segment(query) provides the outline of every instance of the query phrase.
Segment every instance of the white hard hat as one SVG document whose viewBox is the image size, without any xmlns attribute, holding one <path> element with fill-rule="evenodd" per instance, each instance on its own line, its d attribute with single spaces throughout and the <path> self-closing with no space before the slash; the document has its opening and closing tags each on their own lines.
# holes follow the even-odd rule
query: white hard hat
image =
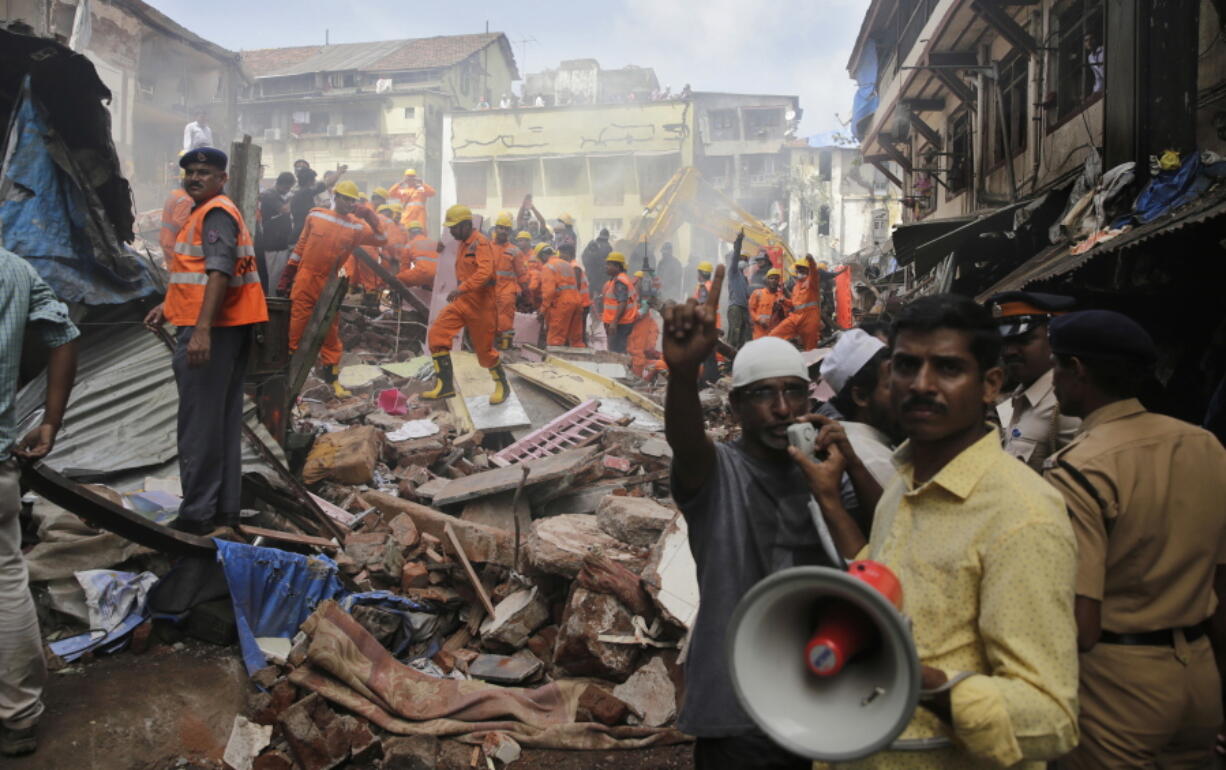
<svg viewBox="0 0 1226 770">
<path fill-rule="evenodd" d="M 885 345 L 881 340 L 861 329 L 853 328 L 841 333 L 832 349 L 821 362 L 820 371 L 822 378 L 829 384 L 836 394 L 842 391 L 845 386 Z"/>
<path fill-rule="evenodd" d="M 797 377 L 808 380 L 807 368 L 800 353 L 793 345 L 782 339 L 775 337 L 763 337 L 743 345 L 734 359 L 732 367 L 732 388 L 740 388 L 762 380 L 779 377 Z"/>
</svg>

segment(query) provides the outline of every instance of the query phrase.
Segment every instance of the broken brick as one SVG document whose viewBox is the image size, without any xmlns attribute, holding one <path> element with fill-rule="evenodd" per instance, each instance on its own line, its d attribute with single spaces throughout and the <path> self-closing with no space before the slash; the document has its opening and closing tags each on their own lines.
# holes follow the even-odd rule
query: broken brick
<svg viewBox="0 0 1226 770">
<path fill-rule="evenodd" d="M 674 518 L 675 512 L 649 498 L 609 495 L 600 502 L 596 512 L 597 522 L 601 530 L 623 542 L 634 546 L 649 547 L 654 546 L 659 540 L 663 531 Z"/>
<path fill-rule="evenodd" d="M 420 540 L 419 532 L 411 517 L 406 514 L 401 514 L 391 519 L 389 524 L 394 540 L 403 548 L 408 549 L 414 547 Z"/>
<path fill-rule="evenodd" d="M 437 737 L 429 735 L 418 735 L 406 737 L 397 737 L 389 739 L 383 745 L 384 756 L 382 766 L 383 770 L 437 770 L 440 750 L 440 741 Z"/>
<path fill-rule="evenodd" d="M 612 455 L 604 455 L 602 459 L 602 464 L 604 468 L 622 473 L 630 473 L 634 466 L 629 460 Z"/>
<path fill-rule="evenodd" d="M 531 526 L 525 546 L 525 550 L 529 563 L 542 572 L 573 578 L 578 574 L 585 556 L 590 552 L 597 551 L 637 572 L 642 570 L 648 557 L 646 549 L 633 547 L 614 538 L 600 529 L 594 516 L 582 514 L 564 514 L 534 521 Z"/>
<path fill-rule="evenodd" d="M 401 585 L 402 591 L 406 592 L 414 588 L 426 588 L 429 584 L 429 572 L 426 566 L 419 562 L 410 561 L 405 563 L 401 572 Z"/>
<path fill-rule="evenodd" d="M 526 645 L 533 632 L 549 620 L 549 609 L 535 588 L 518 590 L 494 607 L 494 615 L 487 618 L 480 627 L 483 646 L 494 649 L 512 648 L 519 649 Z"/>
<path fill-rule="evenodd" d="M 631 613 L 613 596 L 592 592 L 576 586 L 572 594 L 560 627 L 553 657 L 554 665 L 571 675 L 599 677 L 620 682 L 625 680 L 633 670 L 639 654 L 638 646 L 600 642 L 598 637 L 605 634 L 632 636 L 634 632 Z"/>
<path fill-rule="evenodd" d="M 304 481 L 308 484 L 313 484 L 327 478 L 345 484 L 357 485 L 369 483 L 372 479 L 375 466 L 379 459 L 384 434 L 374 427 L 363 425 L 320 436 L 312 447 L 302 472 Z"/>
<path fill-rule="evenodd" d="M 596 722 L 610 726 L 624 724 L 631 712 L 629 706 L 606 690 L 596 685 L 589 685 L 582 693 L 578 702 L 578 712 L 576 716 L 576 721 L 585 722 Z"/>
<path fill-rule="evenodd" d="M 271 749 L 264 752 L 255 758 L 251 766 L 252 770 L 293 770 L 294 766 L 293 760 L 285 752 L 275 749 Z"/>
</svg>

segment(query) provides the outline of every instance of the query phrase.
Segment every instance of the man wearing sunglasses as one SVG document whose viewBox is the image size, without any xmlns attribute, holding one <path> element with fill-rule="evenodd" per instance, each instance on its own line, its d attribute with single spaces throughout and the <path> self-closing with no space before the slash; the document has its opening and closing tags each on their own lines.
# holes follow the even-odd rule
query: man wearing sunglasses
<svg viewBox="0 0 1226 770">
<path fill-rule="evenodd" d="M 685 662 L 686 689 L 677 727 L 696 737 L 695 768 L 809 768 L 811 763 L 788 753 L 759 731 L 737 701 L 726 663 L 725 633 L 735 606 L 750 587 L 773 572 L 792 566 L 827 563 L 807 505 L 811 495 L 802 472 L 788 454 L 787 427 L 809 413 L 809 378 L 799 351 L 781 338 L 766 337 L 745 344 L 734 359 L 729 406 L 741 429 L 740 439 L 716 444 L 705 432 L 697 378 L 704 361 L 712 354 L 719 336 L 715 315 L 726 268 L 720 264 L 704 303 L 692 298 L 682 305 L 669 304 L 664 307 L 663 355 L 671 373 L 666 398 L 666 436 L 674 454 L 670 488 L 687 524 L 690 546 L 697 564 L 700 602 Z"/>
</svg>

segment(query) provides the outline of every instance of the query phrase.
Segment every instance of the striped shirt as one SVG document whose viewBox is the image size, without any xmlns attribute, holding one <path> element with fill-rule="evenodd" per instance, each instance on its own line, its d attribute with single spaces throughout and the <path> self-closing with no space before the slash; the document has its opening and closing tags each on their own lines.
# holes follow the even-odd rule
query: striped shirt
<svg viewBox="0 0 1226 770">
<path fill-rule="evenodd" d="M 60 347 L 79 336 L 79 332 L 69 319 L 67 308 L 27 261 L 0 247 L 0 462 L 8 461 L 12 447 L 18 439 L 14 399 L 16 394 L 23 342 L 26 336 L 49 348 Z"/>
</svg>

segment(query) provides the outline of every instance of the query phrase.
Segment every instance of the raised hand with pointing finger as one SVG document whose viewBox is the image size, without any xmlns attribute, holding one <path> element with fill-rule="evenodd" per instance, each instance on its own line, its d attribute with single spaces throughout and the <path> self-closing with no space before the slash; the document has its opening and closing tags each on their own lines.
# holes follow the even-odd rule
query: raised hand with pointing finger
<svg viewBox="0 0 1226 770">
<path fill-rule="evenodd" d="M 661 311 L 664 322 L 663 341 L 663 353 L 665 361 L 672 372 L 695 371 L 712 355 L 720 336 L 716 321 L 719 299 L 725 275 L 725 267 L 721 264 L 716 268 L 711 287 L 705 302 L 700 303 L 692 297 L 682 304 L 668 302 Z"/>
</svg>

